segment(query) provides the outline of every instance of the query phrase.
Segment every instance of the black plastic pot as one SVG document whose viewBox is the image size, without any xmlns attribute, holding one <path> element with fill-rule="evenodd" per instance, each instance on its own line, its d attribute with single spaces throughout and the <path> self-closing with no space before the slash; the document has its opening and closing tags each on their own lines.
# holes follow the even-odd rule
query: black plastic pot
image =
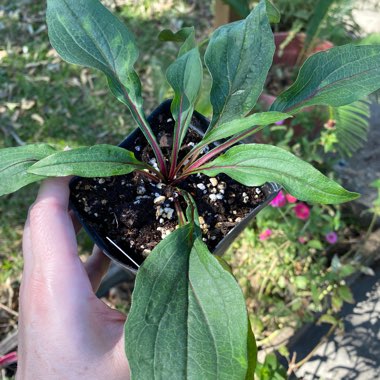
<svg viewBox="0 0 380 380">
<path fill-rule="evenodd" d="M 98 234 L 99 233 L 86 222 L 86 215 L 82 214 L 76 207 L 73 195 L 76 191 L 75 189 L 80 177 L 74 177 L 70 183 L 71 197 L 71 207 L 80 222 L 95 244 L 109 257 L 125 268 L 134 272 L 139 268 L 122 255 L 116 247 L 110 242 Z M 252 209 L 252 211 L 237 225 L 220 241 L 212 253 L 221 256 L 227 249 L 236 238 L 253 219 L 277 194 L 280 189 L 279 185 L 272 183 L 267 183 L 260 189 L 264 192 L 265 199 L 262 203 Z M 210 122 L 201 114 L 194 112 L 193 118 L 190 127 L 201 135 L 204 134 Z M 170 108 L 171 100 L 167 100 L 155 109 L 148 118 L 148 122 L 152 124 L 159 120 L 160 115 L 170 113 Z M 137 136 L 142 134 L 140 130 L 136 129 L 122 142 L 118 146 L 134 151 L 134 142 Z M 140 264 L 143 260 L 141 257 L 135 258 L 127 252 L 132 258 Z"/>
</svg>

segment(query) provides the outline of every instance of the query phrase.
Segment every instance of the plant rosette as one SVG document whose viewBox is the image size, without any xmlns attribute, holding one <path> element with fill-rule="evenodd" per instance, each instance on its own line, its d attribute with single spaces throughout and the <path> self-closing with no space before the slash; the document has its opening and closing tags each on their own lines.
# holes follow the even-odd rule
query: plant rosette
<svg viewBox="0 0 380 380">
<path fill-rule="evenodd" d="M 212 253 L 221 256 L 244 228 L 275 196 L 279 189 L 279 185 L 268 183 L 259 187 L 247 187 L 222 174 L 211 178 L 200 174 L 188 176 L 177 188 L 172 188 L 164 183 L 157 183 L 134 172 L 126 175 L 93 179 L 77 177 L 71 181 L 71 206 L 81 223 L 97 245 L 110 257 L 128 269 L 135 272 L 158 243 L 178 226 L 177 205 L 187 208 L 181 196 L 181 190 L 187 191 L 193 198 L 197 206 L 198 220 L 202 233 L 202 239 Z M 170 111 L 171 101 L 165 101 L 148 117 L 148 121 L 158 140 L 165 157 L 170 157 L 170 152 L 174 122 Z M 140 160 L 157 166 L 152 149 L 138 128 L 118 146 L 135 152 L 135 157 Z M 194 112 L 188 133 L 185 139 L 178 158 L 182 160 L 195 144 L 199 142 L 207 129 L 209 121 L 198 113 Z M 204 148 L 203 155 L 216 145 Z"/>
<path fill-rule="evenodd" d="M 294 84 L 276 99 L 268 112 L 250 114 L 262 91 L 273 57 L 275 46 L 266 6 L 271 2 L 262 0 L 244 20 L 220 27 L 210 37 L 204 56 L 201 56 L 193 28 L 185 28 L 175 33 L 165 29 L 160 35 L 161 39 L 182 43 L 177 59 L 167 68 L 166 77 L 173 90 L 174 96 L 170 106 L 172 122 L 165 121 L 161 127 L 170 131 L 164 138 L 148 121 L 144 113 L 140 81 L 133 66 L 138 58 L 138 50 L 133 36 L 123 23 L 109 12 L 98 0 L 47 0 L 47 21 L 50 41 L 61 57 L 71 63 L 98 69 L 106 75 L 111 91 L 119 101 L 128 107 L 152 153 L 144 159 L 137 151 L 104 144 L 58 152 L 48 144 L 36 144 L 0 150 L 0 195 L 9 194 L 28 184 L 45 178 L 71 175 L 94 179 L 100 186 L 107 182 L 106 193 L 121 176 L 133 174 L 137 185 L 155 186 L 158 195 L 154 194 L 153 204 L 162 206 L 167 219 L 175 208 L 177 220 L 173 231 L 161 233 L 161 241 L 147 255 L 137 273 L 131 308 L 125 328 L 125 347 L 133 379 L 176 378 L 244 379 L 252 377 L 256 362 L 256 346 L 249 323 L 243 295 L 236 281 L 223 261 L 212 254 L 203 240 L 205 227 L 200 218 L 192 192 L 197 189 L 204 192 L 214 177 L 218 182 L 216 188 L 229 178 L 246 187 L 259 187 L 268 182 L 277 183 L 298 200 L 309 203 L 341 203 L 357 198 L 358 194 L 350 192 L 289 152 L 275 146 L 260 144 L 237 144 L 242 140 L 275 123 L 289 118 L 306 107 L 317 105 L 339 106 L 351 103 L 380 88 L 380 47 L 345 45 L 315 54 L 305 61 Z M 202 59 L 212 78 L 210 97 L 213 113 L 204 136 L 197 142 L 192 140 L 190 126 L 202 84 L 203 65 Z M 173 206 L 165 207 L 165 200 L 173 197 Z M 127 198 L 130 191 L 126 185 L 123 192 Z M 116 219 L 114 225 L 123 221 Z"/>
</svg>

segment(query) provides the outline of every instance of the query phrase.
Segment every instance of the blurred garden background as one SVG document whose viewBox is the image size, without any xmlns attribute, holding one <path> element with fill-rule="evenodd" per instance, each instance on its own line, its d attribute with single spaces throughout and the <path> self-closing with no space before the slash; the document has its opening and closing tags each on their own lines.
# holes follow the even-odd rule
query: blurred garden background
<svg viewBox="0 0 380 380">
<path fill-rule="evenodd" d="M 376 94 L 372 94 L 368 99 L 345 107 L 313 109 L 294 118 L 291 123 L 274 125 L 258 137 L 258 142 L 269 142 L 293 152 L 348 188 L 364 195 L 355 203 L 339 206 L 326 206 L 306 204 L 282 192 L 241 236 L 225 256 L 245 294 L 251 322 L 260 351 L 256 379 L 318 378 L 317 369 L 302 371 L 321 345 L 331 336 L 345 333 L 345 304 L 351 304 L 353 310 L 358 302 L 352 289 L 365 278 L 372 278 L 369 292 L 376 288 L 380 250 L 380 153 L 378 144 L 380 133 L 380 112 Z M 39 142 L 47 142 L 62 148 L 101 143 L 119 144 L 135 125 L 126 107 L 109 94 L 105 77 L 98 72 L 66 64 L 57 55 L 49 44 L 45 19 L 45 3 L 34 0 L 0 0 L 0 148 Z M 326 48 L 351 42 L 358 44 L 380 44 L 380 6 L 377 1 L 341 0 L 272 0 L 282 14 L 281 22 L 273 26 L 278 47 L 274 64 L 258 108 L 267 108 L 271 101 L 294 81 L 299 67 L 309 54 Z M 195 26 L 197 41 L 202 42 L 217 25 L 243 17 L 256 2 L 241 0 L 224 1 L 176 0 L 104 0 L 105 4 L 123 20 L 135 35 L 141 54 L 136 67 L 143 85 L 145 109 L 149 112 L 171 95 L 165 79 L 165 69 L 178 52 L 175 43 L 158 41 L 159 31 L 168 28 L 175 31 L 186 26 Z M 18 309 L 18 293 L 22 269 L 21 243 L 23 226 L 29 207 L 35 198 L 38 186 L 32 185 L 13 194 L 0 198 L 0 357 L 15 351 Z M 106 303 L 127 313 L 129 306 L 131 285 L 124 283 L 110 289 L 103 298 Z M 294 347 L 304 339 L 305 328 L 312 329 L 318 325 L 328 326 L 310 349 L 294 354 Z M 15 364 L 0 359 L 0 379 L 11 379 Z M 91 241 L 82 231 L 79 236 L 80 254 L 85 258 L 91 250 Z M 202 95 L 196 110 L 210 117 L 211 108 Z M 330 378 L 339 379 L 353 378 L 372 379 L 372 372 L 347 378 L 340 372 Z M 211 83 L 205 69 L 205 87 L 209 88 Z M 370 364 L 375 372 L 379 362 Z"/>
</svg>

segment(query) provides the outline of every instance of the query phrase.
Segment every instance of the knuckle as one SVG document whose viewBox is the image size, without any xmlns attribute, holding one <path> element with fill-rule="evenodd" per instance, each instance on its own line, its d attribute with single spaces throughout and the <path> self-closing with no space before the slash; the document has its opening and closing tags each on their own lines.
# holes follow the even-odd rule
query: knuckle
<svg viewBox="0 0 380 380">
<path fill-rule="evenodd" d="M 46 210 L 45 206 L 43 205 L 39 202 L 35 202 L 29 209 L 29 211 L 28 213 L 31 225 L 34 225 L 40 221 L 44 214 L 45 214 Z"/>
<path fill-rule="evenodd" d="M 57 201 L 53 199 L 47 199 L 45 200 L 40 200 L 33 203 L 30 207 L 28 213 L 30 220 L 31 224 L 37 223 L 48 214 L 55 214 L 61 212 L 67 212 L 67 209 Z"/>
</svg>

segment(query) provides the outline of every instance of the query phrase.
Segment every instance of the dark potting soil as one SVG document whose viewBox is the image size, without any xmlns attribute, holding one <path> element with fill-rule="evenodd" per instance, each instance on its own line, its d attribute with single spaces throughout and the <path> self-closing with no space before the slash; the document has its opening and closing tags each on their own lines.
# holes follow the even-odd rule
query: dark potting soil
<svg viewBox="0 0 380 380">
<path fill-rule="evenodd" d="M 159 242 L 177 227 L 177 215 L 174 202 L 177 197 L 184 211 L 187 205 L 177 189 L 162 183 L 155 183 L 137 172 L 126 175 L 104 178 L 82 178 L 77 181 L 71 195 L 71 201 L 73 205 L 81 215 L 85 216 L 87 224 L 96 231 L 105 240 L 109 238 L 132 257 L 139 265 Z M 197 205 L 203 238 L 209 249 L 213 251 L 221 239 L 255 207 L 265 199 L 264 193 L 260 187 L 245 187 L 223 174 L 212 178 L 199 174 L 190 176 L 177 186 L 192 195 Z M 174 122 L 170 114 L 159 116 L 155 123 L 150 123 L 165 156 L 170 158 Z M 142 134 L 138 134 L 134 142 L 134 151 L 136 158 L 156 167 L 156 161 L 153 153 Z M 190 128 L 179 155 L 180 159 L 200 140 L 200 135 Z M 197 126 L 197 121 L 193 118 L 192 122 Z"/>
</svg>

